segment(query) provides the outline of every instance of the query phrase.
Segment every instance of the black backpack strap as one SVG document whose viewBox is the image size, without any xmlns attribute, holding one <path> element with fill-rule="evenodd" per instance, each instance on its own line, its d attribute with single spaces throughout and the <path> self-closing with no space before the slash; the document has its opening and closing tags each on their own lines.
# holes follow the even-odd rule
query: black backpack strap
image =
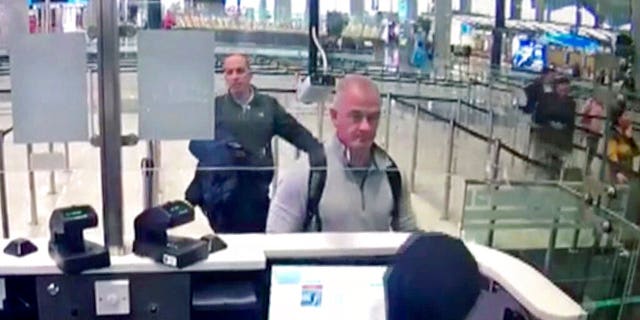
<svg viewBox="0 0 640 320">
<path fill-rule="evenodd" d="M 327 171 L 327 165 L 326 156 L 323 149 L 319 152 L 309 155 L 310 168 L 308 186 L 308 194 L 306 215 L 303 224 L 303 231 L 306 232 L 313 231 L 318 232 L 322 232 L 322 222 L 319 213 L 319 204 L 325 187 Z M 315 225 L 311 228 L 312 221 Z"/>
<path fill-rule="evenodd" d="M 399 207 L 400 203 L 402 200 L 402 186 L 403 186 L 401 174 L 399 169 L 397 165 L 385 150 L 374 144 L 374 148 L 377 148 L 378 151 L 383 153 L 390 163 L 386 170 L 387 178 L 392 192 L 393 204 L 391 214 L 391 226 L 394 231 L 398 229 Z"/>
</svg>

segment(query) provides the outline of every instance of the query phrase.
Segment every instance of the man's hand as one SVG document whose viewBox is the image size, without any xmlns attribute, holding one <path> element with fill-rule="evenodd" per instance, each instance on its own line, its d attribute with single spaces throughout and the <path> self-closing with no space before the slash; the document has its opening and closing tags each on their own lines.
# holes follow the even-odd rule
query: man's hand
<svg viewBox="0 0 640 320">
<path fill-rule="evenodd" d="M 628 182 L 628 178 L 622 173 L 617 173 L 616 175 L 616 179 L 618 184 L 627 184 Z"/>
<path fill-rule="evenodd" d="M 624 130 L 624 133 L 625 137 L 629 138 L 633 138 L 633 127 L 634 126 L 630 125 Z"/>
<path fill-rule="evenodd" d="M 554 121 L 552 121 L 549 123 L 552 128 L 557 130 L 561 130 L 565 128 L 565 125 L 562 123 Z"/>
</svg>

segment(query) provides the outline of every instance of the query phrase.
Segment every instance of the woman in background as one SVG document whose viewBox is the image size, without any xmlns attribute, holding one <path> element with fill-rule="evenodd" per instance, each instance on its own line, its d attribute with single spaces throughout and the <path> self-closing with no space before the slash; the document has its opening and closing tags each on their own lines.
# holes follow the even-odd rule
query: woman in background
<svg viewBox="0 0 640 320">
<path fill-rule="evenodd" d="M 610 115 L 612 134 L 608 141 L 607 154 L 610 165 L 610 173 L 611 181 L 618 184 L 625 184 L 629 182 L 630 174 L 634 171 L 633 164 L 634 158 L 640 155 L 640 150 L 636 142 L 633 137 L 633 126 L 630 116 L 626 110 L 626 106 L 624 102 L 620 102 L 617 107 L 612 110 Z"/>
<path fill-rule="evenodd" d="M 581 125 L 586 129 L 585 136 L 587 151 L 587 174 L 590 174 L 591 170 L 591 165 L 595 156 L 598 152 L 599 141 L 602 134 L 603 125 L 601 120 L 604 115 L 604 106 L 597 98 L 593 97 L 586 102 L 582 110 L 582 114 Z"/>
</svg>

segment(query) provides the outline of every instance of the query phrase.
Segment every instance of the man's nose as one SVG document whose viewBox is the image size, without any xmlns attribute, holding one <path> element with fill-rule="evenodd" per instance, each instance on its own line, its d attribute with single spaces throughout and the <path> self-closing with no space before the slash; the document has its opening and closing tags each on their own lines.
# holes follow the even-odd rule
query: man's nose
<svg viewBox="0 0 640 320">
<path fill-rule="evenodd" d="M 371 130 L 371 125 L 370 121 L 365 118 L 361 120 L 358 126 L 359 130 L 363 131 L 367 131 Z"/>
</svg>

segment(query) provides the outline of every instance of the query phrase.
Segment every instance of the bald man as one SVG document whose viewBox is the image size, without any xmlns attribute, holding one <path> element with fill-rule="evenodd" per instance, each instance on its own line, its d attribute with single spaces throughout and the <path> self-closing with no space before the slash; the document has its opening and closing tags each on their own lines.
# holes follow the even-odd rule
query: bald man
<svg viewBox="0 0 640 320">
<path fill-rule="evenodd" d="M 283 175 L 278 184 L 277 191 L 271 201 L 267 223 L 267 232 L 275 233 L 316 231 L 335 232 L 398 231 L 415 231 L 416 227 L 414 216 L 410 211 L 409 192 L 401 180 L 399 171 L 388 154 L 374 143 L 381 111 L 380 94 L 376 85 L 366 77 L 358 75 L 348 75 L 339 82 L 330 115 L 337 133 L 324 145 L 327 166 L 323 189 L 316 208 L 310 208 L 310 183 L 311 170 L 308 163 L 303 161 L 296 167 Z M 394 185 L 400 186 L 395 193 Z M 391 179 L 394 174 L 397 178 Z"/>
<path fill-rule="evenodd" d="M 242 167 L 247 168 L 229 172 L 214 172 L 203 170 L 196 171 L 196 177 L 187 191 L 187 198 L 192 204 L 201 206 L 206 215 L 213 230 L 218 233 L 259 233 L 265 231 L 269 203 L 268 190 L 273 177 L 274 165 L 271 147 L 272 138 L 277 135 L 289 142 L 297 148 L 306 152 L 317 153 L 322 151 L 322 145 L 317 139 L 282 107 L 276 99 L 260 92 L 252 83 L 252 75 L 249 62 L 246 56 L 238 54 L 232 54 L 225 59 L 223 65 L 224 77 L 228 90 L 226 94 L 216 97 L 216 141 L 191 141 L 190 150 L 199 161 L 199 167 Z"/>
</svg>

